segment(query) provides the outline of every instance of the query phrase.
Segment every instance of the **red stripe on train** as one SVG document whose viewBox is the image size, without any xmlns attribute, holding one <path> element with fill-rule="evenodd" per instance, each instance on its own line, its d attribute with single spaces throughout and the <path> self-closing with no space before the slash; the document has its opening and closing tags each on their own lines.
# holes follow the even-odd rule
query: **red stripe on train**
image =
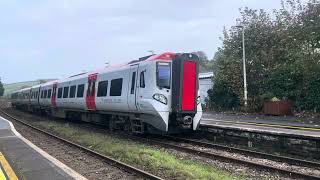
<svg viewBox="0 0 320 180">
<path fill-rule="evenodd" d="M 185 61 L 183 64 L 184 68 L 183 73 L 182 100 L 182 110 L 185 111 L 191 111 L 195 110 L 195 108 L 196 84 L 197 77 L 196 70 L 197 72 L 196 66 L 196 62 L 192 61 Z"/>
</svg>

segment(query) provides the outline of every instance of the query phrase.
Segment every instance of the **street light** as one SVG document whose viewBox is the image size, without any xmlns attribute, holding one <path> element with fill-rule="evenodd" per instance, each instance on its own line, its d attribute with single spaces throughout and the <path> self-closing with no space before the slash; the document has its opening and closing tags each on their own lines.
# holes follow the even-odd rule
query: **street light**
<svg viewBox="0 0 320 180">
<path fill-rule="evenodd" d="M 246 67 L 245 52 L 245 46 L 244 31 L 244 26 L 242 25 L 238 25 L 234 27 L 239 28 L 243 29 L 242 30 L 242 43 L 243 49 L 242 47 L 243 53 L 243 71 L 244 87 L 244 104 L 246 108 L 247 106 L 247 86 L 246 71 Z"/>
</svg>

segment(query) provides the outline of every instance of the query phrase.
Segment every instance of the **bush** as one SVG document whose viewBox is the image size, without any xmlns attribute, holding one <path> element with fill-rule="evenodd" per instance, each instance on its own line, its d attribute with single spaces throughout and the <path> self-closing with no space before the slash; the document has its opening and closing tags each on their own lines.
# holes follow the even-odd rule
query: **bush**
<svg viewBox="0 0 320 180">
<path fill-rule="evenodd" d="M 208 90 L 208 94 L 211 102 L 213 102 L 213 106 L 219 109 L 227 109 L 239 107 L 240 103 L 239 98 L 232 90 L 232 89 L 228 84 L 227 82 L 218 82 L 220 81 L 216 82 L 212 89 Z"/>
</svg>

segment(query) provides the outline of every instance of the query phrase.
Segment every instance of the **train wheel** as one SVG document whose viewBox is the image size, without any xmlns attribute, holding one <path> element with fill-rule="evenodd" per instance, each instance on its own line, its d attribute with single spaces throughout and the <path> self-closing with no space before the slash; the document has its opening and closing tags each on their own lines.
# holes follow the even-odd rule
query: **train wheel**
<svg viewBox="0 0 320 180">
<path fill-rule="evenodd" d="M 125 121 L 124 127 L 124 131 L 128 133 L 128 134 L 132 134 L 132 127 L 131 122 L 129 116 Z"/>
<path fill-rule="evenodd" d="M 109 129 L 111 132 L 114 131 L 115 127 L 115 124 L 116 116 L 111 116 L 110 120 L 109 121 Z"/>
</svg>

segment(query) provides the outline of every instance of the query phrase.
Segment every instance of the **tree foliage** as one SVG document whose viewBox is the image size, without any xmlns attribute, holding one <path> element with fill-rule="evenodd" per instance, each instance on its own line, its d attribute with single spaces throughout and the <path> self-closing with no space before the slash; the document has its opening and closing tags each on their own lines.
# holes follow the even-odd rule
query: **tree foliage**
<svg viewBox="0 0 320 180">
<path fill-rule="evenodd" d="M 193 53 L 196 54 L 199 58 L 200 72 L 211 72 L 213 68 L 213 64 L 212 61 L 209 60 L 206 54 L 202 51 L 198 51 Z"/>
<path fill-rule="evenodd" d="M 1 82 L 1 77 L 0 79 L 0 97 L 3 96 L 4 92 L 4 88 L 2 83 Z"/>
<path fill-rule="evenodd" d="M 274 97 L 294 100 L 297 110 L 320 110 L 319 90 L 320 80 L 320 15 L 320 5 L 309 3 L 303 4 L 298 0 L 282 1 L 282 8 L 278 10 L 274 10 L 272 16 L 263 10 L 257 10 L 246 8 L 241 11 L 240 23 L 244 26 L 246 55 L 248 94 L 250 108 L 254 110 L 259 110 L 262 106 L 263 99 Z M 230 94 L 241 102 L 232 104 L 232 107 L 237 107 L 241 105 L 243 97 L 242 52 L 242 36 L 241 29 L 232 28 L 228 30 L 224 30 L 223 45 L 216 53 L 214 59 L 215 85 L 210 93 L 210 97 L 214 104 L 219 107 L 230 107 L 229 103 L 220 99 L 230 98 Z M 225 96 L 215 92 L 226 92 Z"/>
</svg>

